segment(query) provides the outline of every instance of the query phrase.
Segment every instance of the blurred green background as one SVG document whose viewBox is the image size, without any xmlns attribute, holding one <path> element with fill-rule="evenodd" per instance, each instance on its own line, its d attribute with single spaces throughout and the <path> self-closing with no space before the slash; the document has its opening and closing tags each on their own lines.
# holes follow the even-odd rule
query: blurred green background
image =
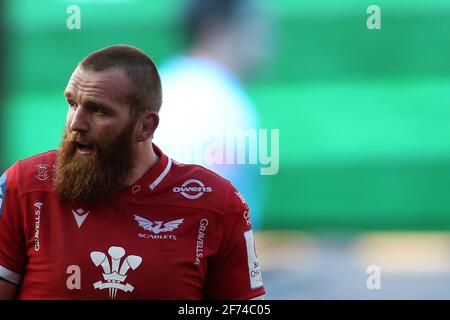
<svg viewBox="0 0 450 320">
<path fill-rule="evenodd" d="M 368 30 L 366 26 L 367 8 L 374 1 L 356 0 L 282 0 L 276 1 L 260 0 L 275 25 L 272 39 L 274 50 L 272 60 L 259 75 L 244 83 L 261 116 L 264 128 L 280 129 L 280 172 L 273 176 L 265 176 L 270 186 L 263 224 L 264 229 L 343 230 L 385 230 L 389 229 L 446 230 L 450 228 L 450 88 L 450 0 L 378 0 L 382 15 L 382 30 Z M 83 57 L 95 50 L 109 45 L 121 43 L 137 46 L 145 51 L 159 64 L 184 48 L 179 29 L 179 13 L 184 1 L 144 0 L 115 1 L 9 0 L 4 2 L 3 23 L 6 29 L 4 82 L 6 87 L 1 114 L 1 140 L 0 167 L 2 171 L 20 159 L 58 147 L 65 121 L 66 105 L 62 92 L 74 68 Z M 67 6 L 77 4 L 81 9 L 81 30 L 66 29 Z"/>
</svg>

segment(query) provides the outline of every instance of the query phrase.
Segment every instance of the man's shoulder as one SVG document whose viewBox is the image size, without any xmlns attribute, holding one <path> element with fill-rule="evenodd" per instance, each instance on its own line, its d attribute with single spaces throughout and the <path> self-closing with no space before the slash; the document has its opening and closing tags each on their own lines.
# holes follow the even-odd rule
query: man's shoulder
<svg viewBox="0 0 450 320">
<path fill-rule="evenodd" d="M 56 163 L 57 151 L 53 150 L 17 161 L 11 168 L 7 170 L 8 175 L 8 179 L 20 186 L 23 193 L 34 191 L 43 191 L 48 190 L 51 185 L 53 174 L 56 167 Z"/>
<path fill-rule="evenodd" d="M 183 180 L 190 181 L 197 181 L 200 186 L 204 185 L 206 183 L 214 185 L 217 189 L 221 191 L 225 191 L 233 187 L 230 181 L 211 170 L 207 168 L 197 164 L 188 164 L 177 162 L 176 160 L 172 160 L 173 166 L 174 179 L 179 181 Z M 195 177 L 187 180 L 186 179 L 190 177 Z"/>
<path fill-rule="evenodd" d="M 49 150 L 49 151 L 42 153 L 26 158 L 17 161 L 17 163 L 20 163 L 21 167 L 26 168 L 34 165 L 38 163 L 54 163 L 56 162 L 57 152 L 56 150 Z"/>
<path fill-rule="evenodd" d="M 208 216 L 213 218 L 220 226 L 233 225 L 241 220 L 245 222 L 246 226 L 250 226 L 249 206 L 243 196 L 234 186 L 230 181 L 203 166 L 191 164 L 181 164 L 174 162 L 173 167 L 172 178 L 168 181 L 167 186 L 171 189 L 166 189 L 169 194 L 168 199 L 171 203 L 181 207 L 187 211 L 194 209 L 204 212 L 208 212 Z"/>
<path fill-rule="evenodd" d="M 206 208 L 223 214 L 227 212 L 231 202 L 239 201 L 241 200 L 234 195 L 238 192 L 231 182 L 218 174 L 200 165 L 192 164 L 183 164 L 173 160 L 171 179 L 167 184 L 170 186 L 172 193 L 176 198 L 179 203 L 191 206 L 196 206 Z"/>
<path fill-rule="evenodd" d="M 39 154 L 28 158 L 17 161 L 15 165 L 23 178 L 29 175 L 34 175 L 37 180 L 42 181 L 47 180 L 51 176 L 56 164 L 57 150 L 51 150 L 44 153 Z"/>
</svg>

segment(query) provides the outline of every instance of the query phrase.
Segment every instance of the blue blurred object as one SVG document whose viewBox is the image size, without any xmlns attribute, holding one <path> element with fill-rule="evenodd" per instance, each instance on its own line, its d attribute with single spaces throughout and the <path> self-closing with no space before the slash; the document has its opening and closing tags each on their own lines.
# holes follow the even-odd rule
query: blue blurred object
<svg viewBox="0 0 450 320">
<path fill-rule="evenodd" d="M 225 163 L 225 155 L 221 158 L 216 154 L 214 163 L 209 163 L 205 157 L 205 152 L 209 145 L 214 144 L 214 139 L 226 139 L 226 133 L 230 131 L 234 133 L 238 130 L 256 130 L 260 127 L 258 117 L 253 106 L 244 93 L 236 77 L 219 65 L 207 59 L 191 57 L 177 57 L 160 68 L 163 87 L 163 105 L 160 112 L 160 124 L 155 134 L 155 143 L 161 147 L 164 152 L 179 162 L 201 164 L 229 180 L 243 195 L 250 207 L 252 224 L 255 229 L 260 228 L 262 221 L 262 212 L 265 196 L 265 188 L 264 177 L 260 175 L 260 167 L 254 164 L 237 164 L 235 160 L 230 164 Z M 248 148 L 246 157 L 248 161 Z"/>
<path fill-rule="evenodd" d="M 258 130 L 261 129 L 259 116 L 239 81 L 252 73 L 268 59 L 267 22 L 263 13 L 253 0 L 189 0 L 180 18 L 183 23 L 180 31 L 184 34 L 188 49 L 160 67 L 163 89 L 163 105 L 160 112 L 161 122 L 155 134 L 155 141 L 168 155 L 181 162 L 201 164 L 231 181 L 249 203 L 251 221 L 254 229 L 260 229 L 266 191 L 265 178 L 261 176 L 256 158 L 258 157 Z"/>
</svg>

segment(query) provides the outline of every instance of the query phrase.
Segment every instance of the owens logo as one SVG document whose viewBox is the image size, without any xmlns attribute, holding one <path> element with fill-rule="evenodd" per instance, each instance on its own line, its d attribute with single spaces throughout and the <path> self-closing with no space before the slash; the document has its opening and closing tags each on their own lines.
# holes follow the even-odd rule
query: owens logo
<svg viewBox="0 0 450 320">
<path fill-rule="evenodd" d="M 121 264 L 121 260 L 125 255 L 125 250 L 121 247 L 112 246 L 108 249 L 108 253 L 111 258 L 111 264 L 109 261 L 107 256 L 102 252 L 94 251 L 90 254 L 92 260 L 96 267 L 102 266 L 103 272 L 103 277 L 106 282 L 99 281 L 93 284 L 94 288 L 102 290 L 108 288 L 109 290 L 109 295 L 110 299 L 115 299 L 118 290 L 121 290 L 125 292 L 131 292 L 135 289 L 130 283 L 123 284 L 127 277 L 127 273 L 130 268 L 135 271 L 142 262 L 142 257 L 134 255 L 130 255 L 125 258 Z"/>
<path fill-rule="evenodd" d="M 6 194 L 6 183 L 7 175 L 5 172 L 0 178 L 0 217 L 2 214 L 4 205 L 4 201 Z"/>
<path fill-rule="evenodd" d="M 213 192 L 211 187 L 205 187 L 205 185 L 200 181 L 195 179 L 191 179 L 184 182 L 181 187 L 174 187 L 172 192 L 179 193 L 188 199 L 192 200 L 200 198 L 205 193 Z"/>
</svg>

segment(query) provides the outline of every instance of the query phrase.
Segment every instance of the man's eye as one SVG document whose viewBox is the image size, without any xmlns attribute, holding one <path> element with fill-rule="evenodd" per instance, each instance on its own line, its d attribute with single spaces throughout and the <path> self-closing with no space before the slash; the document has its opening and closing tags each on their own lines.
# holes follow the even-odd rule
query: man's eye
<svg viewBox="0 0 450 320">
<path fill-rule="evenodd" d="M 93 111 L 94 113 L 99 114 L 104 114 L 103 110 L 99 108 L 95 107 L 94 106 Z"/>
<path fill-rule="evenodd" d="M 77 107 L 77 103 L 75 101 L 71 100 L 69 101 L 68 102 L 70 107 L 72 108 L 76 108 Z"/>
</svg>

